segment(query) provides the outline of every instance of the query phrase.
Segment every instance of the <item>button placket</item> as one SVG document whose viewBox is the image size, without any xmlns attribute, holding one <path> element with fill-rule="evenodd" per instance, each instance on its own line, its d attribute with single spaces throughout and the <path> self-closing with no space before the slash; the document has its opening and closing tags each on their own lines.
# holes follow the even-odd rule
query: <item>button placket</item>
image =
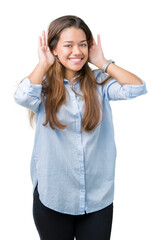
<svg viewBox="0 0 161 240">
<path fill-rule="evenodd" d="M 71 100 L 73 104 L 73 106 L 76 112 L 75 116 L 76 116 L 75 122 L 76 124 L 76 137 L 75 142 L 76 140 L 76 145 L 80 147 L 79 148 L 77 151 L 78 163 L 79 161 L 80 177 L 80 211 L 81 213 L 85 211 L 85 176 L 84 161 L 83 150 L 82 141 L 82 137 L 80 132 L 81 130 L 81 117 L 80 108 L 78 102 L 78 96 L 70 89 L 71 96 Z M 75 85 L 73 86 L 74 90 L 75 90 Z"/>
</svg>

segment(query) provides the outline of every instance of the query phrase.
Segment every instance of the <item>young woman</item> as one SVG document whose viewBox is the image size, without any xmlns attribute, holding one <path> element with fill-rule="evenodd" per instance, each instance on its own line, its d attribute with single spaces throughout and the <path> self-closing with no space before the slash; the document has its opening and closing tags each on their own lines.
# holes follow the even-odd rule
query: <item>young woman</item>
<svg viewBox="0 0 161 240">
<path fill-rule="evenodd" d="M 110 100 L 120 100 L 131 99 L 143 94 L 147 93 L 145 82 L 135 75 L 116 65 L 114 61 L 107 59 L 104 55 L 101 44 L 100 35 L 97 35 L 97 45 L 89 28 L 83 20 L 76 16 L 68 15 L 54 20 L 50 23 L 47 32 L 43 31 L 39 41 L 38 49 L 39 61 L 33 72 L 22 80 L 18 86 L 14 94 L 14 98 L 17 103 L 27 108 L 30 114 L 30 124 L 35 116 L 36 120 L 36 127 L 34 145 L 31 161 L 31 175 L 33 186 L 33 217 L 41 240 L 73 240 L 75 235 L 77 240 L 109 240 L 111 235 L 113 212 L 114 186 L 114 179 L 116 152 Z M 95 65 L 97 69 L 92 71 L 88 63 Z"/>
</svg>

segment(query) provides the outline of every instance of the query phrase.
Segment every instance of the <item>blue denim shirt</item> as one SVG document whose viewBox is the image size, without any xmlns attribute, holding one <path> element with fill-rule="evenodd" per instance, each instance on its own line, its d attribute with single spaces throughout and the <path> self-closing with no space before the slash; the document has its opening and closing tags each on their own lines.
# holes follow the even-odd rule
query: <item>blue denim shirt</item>
<svg viewBox="0 0 161 240">
<path fill-rule="evenodd" d="M 42 88 L 42 84 L 32 84 L 27 76 L 19 85 L 14 93 L 14 98 L 15 102 L 35 112 L 36 120 L 36 124 L 35 137 L 31 161 L 30 169 L 33 186 L 33 193 L 37 183 L 40 200 L 45 206 L 59 212 L 74 215 L 80 215 L 97 211 L 106 207 L 112 203 L 114 198 L 114 181 L 115 171 L 116 149 L 114 136 L 114 132 L 110 102 L 112 100 L 123 100 L 132 99 L 136 97 L 147 93 L 145 81 L 142 85 L 120 85 L 116 79 L 112 78 L 104 85 L 97 85 L 99 92 L 98 96 L 103 105 L 103 119 L 97 128 L 88 133 L 84 131 L 81 134 L 81 122 L 84 112 L 84 99 L 74 93 L 68 80 L 64 78 L 64 84 L 70 94 L 70 99 L 66 94 L 68 101 L 59 110 L 57 114 L 58 118 L 63 124 L 67 124 L 69 126 L 63 130 L 57 128 L 54 130 L 50 128 L 49 124 L 43 126 L 45 119 L 45 108 L 40 96 Z M 98 82 L 102 82 L 109 75 L 98 69 L 93 71 Z M 74 85 L 74 90 L 81 94 L 79 86 L 79 80 Z"/>
</svg>

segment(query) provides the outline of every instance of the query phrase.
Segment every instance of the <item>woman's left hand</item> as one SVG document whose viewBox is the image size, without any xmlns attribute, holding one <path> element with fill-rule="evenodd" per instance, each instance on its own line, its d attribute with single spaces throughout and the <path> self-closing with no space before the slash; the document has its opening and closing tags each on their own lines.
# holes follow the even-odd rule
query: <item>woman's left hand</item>
<svg viewBox="0 0 161 240">
<path fill-rule="evenodd" d="M 89 54 L 88 61 L 89 62 L 92 64 L 93 64 L 99 68 L 102 68 L 103 64 L 107 61 L 106 60 L 104 56 L 101 44 L 100 36 L 98 33 L 97 38 L 97 45 L 94 39 L 94 38 L 93 36 L 93 41 L 92 45 L 89 50 Z"/>
</svg>

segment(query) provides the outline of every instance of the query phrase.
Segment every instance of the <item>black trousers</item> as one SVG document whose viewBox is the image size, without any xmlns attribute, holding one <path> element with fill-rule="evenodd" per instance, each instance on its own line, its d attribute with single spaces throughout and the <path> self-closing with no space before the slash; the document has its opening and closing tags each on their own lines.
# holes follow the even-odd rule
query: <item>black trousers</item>
<svg viewBox="0 0 161 240">
<path fill-rule="evenodd" d="M 41 240 L 74 240 L 74 236 L 78 240 L 110 240 L 111 231 L 112 227 L 113 211 L 113 203 L 105 208 L 95 212 L 82 215 L 72 215 L 68 214 L 60 213 L 49 208 L 43 205 L 39 199 L 39 194 L 37 190 L 37 185 L 33 195 L 33 216 L 36 227 Z"/>
</svg>

